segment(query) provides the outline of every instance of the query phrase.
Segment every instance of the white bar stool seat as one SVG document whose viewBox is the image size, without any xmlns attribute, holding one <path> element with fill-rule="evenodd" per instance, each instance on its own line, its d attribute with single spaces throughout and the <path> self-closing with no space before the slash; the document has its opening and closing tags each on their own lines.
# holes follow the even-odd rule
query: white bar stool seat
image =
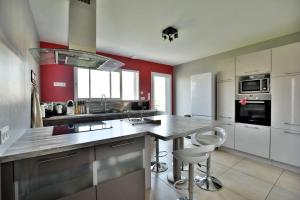
<svg viewBox="0 0 300 200">
<path fill-rule="evenodd" d="M 205 133 L 196 133 L 191 136 L 191 141 L 193 145 L 199 146 L 203 146 L 212 145 L 215 147 L 220 147 L 226 140 L 227 136 L 226 131 L 222 128 L 218 127 L 214 127 L 214 131 L 207 132 Z M 215 191 L 220 190 L 223 186 L 220 180 L 215 177 L 211 176 L 211 153 L 209 153 L 209 156 L 207 160 L 206 169 L 206 176 L 196 180 L 196 185 L 201 188 L 208 191 Z"/>
<path fill-rule="evenodd" d="M 215 146 L 213 145 L 204 145 L 206 146 L 202 146 L 195 148 L 188 148 L 174 151 L 173 154 L 174 157 L 181 162 L 187 163 L 189 164 L 188 193 L 188 197 L 182 197 L 177 200 L 193 200 L 193 196 L 194 178 L 194 164 L 205 161 L 206 160 L 209 158 L 209 153 L 214 150 Z"/>
</svg>

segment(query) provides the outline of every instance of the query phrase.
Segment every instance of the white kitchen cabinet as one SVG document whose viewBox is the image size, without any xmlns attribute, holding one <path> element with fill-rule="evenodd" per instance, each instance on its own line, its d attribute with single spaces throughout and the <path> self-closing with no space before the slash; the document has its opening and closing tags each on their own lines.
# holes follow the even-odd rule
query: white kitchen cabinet
<svg viewBox="0 0 300 200">
<path fill-rule="evenodd" d="M 271 131 L 271 149 L 270 158 L 273 160 L 285 163 L 299 167 L 300 167 L 300 157 L 299 155 L 300 151 L 299 146 L 300 148 L 300 132 L 288 130 L 278 129 L 272 128 Z"/>
<path fill-rule="evenodd" d="M 219 122 L 218 120 L 217 125 L 219 127 L 224 128 L 224 129 L 226 132 L 227 133 L 227 137 L 225 143 L 221 146 L 224 146 L 229 148 L 234 149 L 234 136 L 235 138 L 234 133 L 235 135 L 234 129 L 234 125 L 233 121 L 232 123 L 227 122 L 229 123 Z"/>
<path fill-rule="evenodd" d="M 260 51 L 244 55 L 238 56 L 236 58 L 236 75 L 239 76 L 249 75 L 256 74 L 270 73 L 271 71 L 271 49 L 267 49 L 267 50 Z"/>
<path fill-rule="evenodd" d="M 275 128 L 288 129 L 298 131 L 300 131 L 300 74 L 295 76 L 273 77 L 271 81 L 272 104 L 271 115 L 271 126 Z"/>
<path fill-rule="evenodd" d="M 235 58 L 228 58 L 226 59 L 220 60 L 217 64 L 216 70 L 217 74 L 217 81 L 218 83 L 230 81 L 234 81 L 235 77 Z"/>
<path fill-rule="evenodd" d="M 270 127 L 266 126 L 250 125 L 251 124 L 236 123 L 235 126 L 235 149 L 244 152 L 267 158 L 269 158 L 270 136 Z"/>
<path fill-rule="evenodd" d="M 296 74 L 300 74 L 300 42 L 296 42 L 298 43 L 295 43 L 275 48 L 272 49 L 272 71 L 271 75 L 273 76 L 290 75 Z"/>
<path fill-rule="evenodd" d="M 233 81 L 229 82 L 217 83 L 217 119 L 218 121 L 229 122 L 233 122 L 234 120 L 235 112 L 234 114 L 235 108 L 234 110 L 235 104 L 235 83 L 236 82 Z"/>
</svg>

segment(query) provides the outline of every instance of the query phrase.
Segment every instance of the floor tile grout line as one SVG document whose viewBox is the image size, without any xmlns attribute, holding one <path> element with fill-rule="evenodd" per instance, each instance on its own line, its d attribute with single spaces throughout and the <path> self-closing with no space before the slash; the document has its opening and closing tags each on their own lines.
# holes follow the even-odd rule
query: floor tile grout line
<svg viewBox="0 0 300 200">
<path fill-rule="evenodd" d="M 286 170 L 282 169 L 281 173 L 275 182 L 272 186 L 265 199 L 266 200 L 267 200 L 267 199 L 272 191 L 273 189 L 276 185 L 278 181 L 284 172 Z"/>
<path fill-rule="evenodd" d="M 268 181 L 262 179 L 259 177 L 254 176 L 246 173 L 238 169 L 232 167 L 236 166 L 235 165 L 230 168 L 237 171 L 238 171 L 238 172 L 251 177 L 254 178 L 259 179 L 257 180 L 264 181 L 262 182 L 272 185 L 275 183 L 266 182 Z M 280 174 L 278 178 L 281 176 L 282 172 L 283 171 L 285 170 L 279 167 L 276 168 L 279 168 L 281 170 Z M 277 180 L 277 178 L 275 182 L 276 184 Z M 245 158 L 242 160 L 246 159 L 248 158 Z M 236 164 L 237 165 L 239 162 Z"/>
</svg>

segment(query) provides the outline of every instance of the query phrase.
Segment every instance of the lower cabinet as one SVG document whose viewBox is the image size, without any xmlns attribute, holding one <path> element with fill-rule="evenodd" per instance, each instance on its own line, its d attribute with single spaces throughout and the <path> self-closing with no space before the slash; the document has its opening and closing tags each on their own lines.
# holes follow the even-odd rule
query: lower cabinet
<svg viewBox="0 0 300 200">
<path fill-rule="evenodd" d="M 236 123 L 235 126 L 235 149 L 241 151 L 259 156 L 266 158 L 269 158 L 270 138 L 270 127 L 266 126 L 253 125 L 240 123 Z"/>
<path fill-rule="evenodd" d="M 96 188 L 94 187 L 92 187 L 81 191 L 65 197 L 57 199 L 58 200 L 96 200 Z"/>
<path fill-rule="evenodd" d="M 235 136 L 234 123 L 232 122 L 233 123 L 227 122 L 229 123 L 225 122 L 217 122 L 217 126 L 222 128 L 226 131 L 227 135 L 227 137 L 225 143 L 222 145 L 229 148 L 234 149 L 234 142 L 235 142 L 234 140 Z"/>
<path fill-rule="evenodd" d="M 272 160 L 281 162 L 289 164 L 295 166 L 300 167 L 300 132 L 292 130 L 287 130 L 271 128 L 271 152 L 270 156 Z"/>
<path fill-rule="evenodd" d="M 97 194 L 98 200 L 143 200 L 145 197 L 145 171 L 146 170 L 142 169 L 131 173 L 102 183 L 97 186 Z"/>
<path fill-rule="evenodd" d="M 94 154 L 93 147 L 60 153 L 54 154 L 28 159 L 17 161 L 14 162 L 14 195 L 16 200 L 51 200 L 66 197 L 72 195 L 76 196 L 76 193 L 80 192 L 86 189 L 93 187 L 93 166 Z M 79 193 L 78 196 L 83 196 Z M 89 193 L 87 192 L 83 194 Z"/>
</svg>

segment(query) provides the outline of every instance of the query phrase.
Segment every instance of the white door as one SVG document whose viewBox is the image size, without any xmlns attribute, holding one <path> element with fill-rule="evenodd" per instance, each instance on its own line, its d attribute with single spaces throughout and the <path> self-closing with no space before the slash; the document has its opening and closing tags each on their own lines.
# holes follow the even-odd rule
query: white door
<svg viewBox="0 0 300 200">
<path fill-rule="evenodd" d="M 152 108 L 156 109 L 165 113 L 166 114 L 172 114 L 172 100 L 171 95 L 172 95 L 171 91 L 172 87 L 172 78 L 170 74 L 155 73 L 151 72 L 152 80 L 151 82 L 152 86 L 152 99 L 151 97 L 152 103 Z"/>
</svg>

